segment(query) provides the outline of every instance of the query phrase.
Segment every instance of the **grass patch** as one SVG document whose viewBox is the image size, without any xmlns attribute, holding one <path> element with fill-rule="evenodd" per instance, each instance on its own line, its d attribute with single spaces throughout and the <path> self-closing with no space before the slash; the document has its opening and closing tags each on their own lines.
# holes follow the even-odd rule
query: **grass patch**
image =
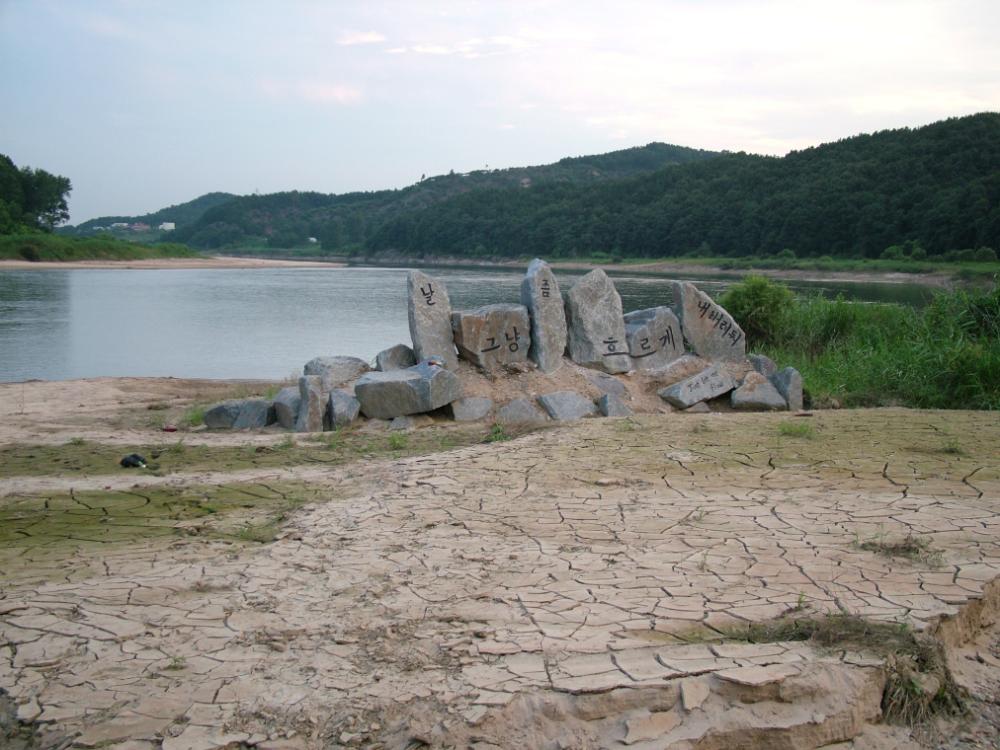
<svg viewBox="0 0 1000 750">
<path fill-rule="evenodd" d="M 499 423 L 494 423 L 487 434 L 485 440 L 488 443 L 501 442 L 510 440 L 512 436 L 508 433 L 503 425 Z"/>
<path fill-rule="evenodd" d="M 851 615 L 830 615 L 822 617 L 804 619 L 786 618 L 723 631 L 724 640 L 757 643 L 805 641 L 822 648 L 868 652 L 884 660 L 887 680 L 882 702 L 883 714 L 888 722 L 913 726 L 940 714 L 956 715 L 964 711 L 965 697 L 948 670 L 941 644 L 929 636 L 918 633 L 904 623 L 875 622 Z"/>
<path fill-rule="evenodd" d="M 110 237 L 77 238 L 45 233 L 32 233 L 0 236 L 0 259 L 32 261 L 131 260 L 174 258 L 201 258 L 201 254 L 183 245 L 172 243 L 166 243 L 149 246 Z"/>
<path fill-rule="evenodd" d="M 811 439 L 815 438 L 816 434 L 815 428 L 809 422 L 799 421 L 784 421 L 779 423 L 777 429 L 779 436 L 807 439 Z"/>
<path fill-rule="evenodd" d="M 180 421 L 183 426 L 188 427 L 196 427 L 204 424 L 204 418 L 207 406 L 199 404 L 189 407 L 184 413 Z"/>
<path fill-rule="evenodd" d="M 941 551 L 932 549 L 930 539 L 908 534 L 901 540 L 889 541 L 885 535 L 880 535 L 864 541 L 857 540 L 854 545 L 859 549 L 878 554 L 882 556 L 895 558 L 899 557 L 934 566 L 941 565 L 942 555 Z"/>
<path fill-rule="evenodd" d="M 397 451 L 403 450 L 407 447 L 409 442 L 407 434 L 397 432 L 389 435 L 388 440 L 388 446 L 390 450 Z"/>
</svg>

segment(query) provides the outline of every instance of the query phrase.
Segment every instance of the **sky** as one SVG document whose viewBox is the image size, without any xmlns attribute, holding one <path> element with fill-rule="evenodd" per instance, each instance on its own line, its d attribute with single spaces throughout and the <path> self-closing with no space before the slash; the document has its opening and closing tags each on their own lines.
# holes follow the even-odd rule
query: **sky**
<svg viewBox="0 0 1000 750">
<path fill-rule="evenodd" d="M 554 162 L 565 156 L 601 153 L 657 141 L 708 149 L 777 154 L 874 130 L 926 124 L 943 118 L 1000 109 L 1000 3 L 995 0 L 866 0 L 753 2 L 736 0 L 593 1 L 589 0 L 362 2 L 271 0 L 0 0 L 0 150 L 20 166 L 42 168 L 72 179 L 71 224 L 104 215 L 139 215 L 216 190 L 241 194 L 298 189 L 335 193 L 402 187 L 433 174 Z"/>
</svg>

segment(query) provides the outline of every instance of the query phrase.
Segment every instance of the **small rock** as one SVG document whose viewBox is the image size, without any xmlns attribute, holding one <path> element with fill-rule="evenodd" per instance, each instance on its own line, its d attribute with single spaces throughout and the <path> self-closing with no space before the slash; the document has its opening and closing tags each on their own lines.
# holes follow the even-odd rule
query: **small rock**
<svg viewBox="0 0 1000 750">
<path fill-rule="evenodd" d="M 317 357 L 307 363 L 304 367 L 303 374 L 307 376 L 320 376 L 322 391 L 327 392 L 338 386 L 351 382 L 370 369 L 367 363 L 359 358 L 347 356 L 332 356 L 328 357 Z"/>
<path fill-rule="evenodd" d="M 669 308 L 661 306 L 628 313 L 624 316 L 627 344 L 634 365 L 637 369 L 652 370 L 664 367 L 684 354 L 684 346 L 680 326 L 676 316 Z"/>
<path fill-rule="evenodd" d="M 291 387 L 282 388 L 275 397 L 273 404 L 276 421 L 281 427 L 287 430 L 294 429 L 299 408 L 301 401 L 301 397 L 298 387 Z"/>
<path fill-rule="evenodd" d="M 534 424 L 548 421 L 548 415 L 537 407 L 531 399 L 516 399 L 501 407 L 497 413 L 497 421 L 502 424 Z"/>
<path fill-rule="evenodd" d="M 412 348 L 403 344 L 398 344 L 380 352 L 376 356 L 376 370 L 386 372 L 396 370 L 405 369 L 415 365 L 417 361 L 414 352 Z"/>
<path fill-rule="evenodd" d="M 658 395 L 672 405 L 681 409 L 685 409 L 699 402 L 714 398 L 733 390 L 736 386 L 735 381 L 727 374 L 721 371 L 718 366 L 713 366 L 690 378 L 658 391 Z"/>
<path fill-rule="evenodd" d="M 626 417 L 631 416 L 633 412 L 617 395 L 606 393 L 600 397 L 597 403 L 598 409 L 601 414 L 606 417 Z"/>
<path fill-rule="evenodd" d="M 568 292 L 566 302 L 566 313 L 568 329 L 568 350 L 571 359 L 581 365 L 611 373 L 627 372 L 632 366 L 628 354 L 621 300 L 612 282 L 603 270 L 595 269 L 578 280 Z"/>
<path fill-rule="evenodd" d="M 747 358 L 753 367 L 755 371 L 767 377 L 773 376 L 777 371 L 777 367 L 773 360 L 765 355 L 757 354 L 750 354 Z"/>
<path fill-rule="evenodd" d="M 469 311 L 457 311 L 452 314 L 452 332 L 460 357 L 471 362 L 487 372 L 493 372 L 505 366 L 527 361 L 530 344 L 530 326 L 527 308 L 521 305 L 507 304 L 492 304 Z"/>
<path fill-rule="evenodd" d="M 696 354 L 712 361 L 742 361 L 745 357 L 745 349 L 746 343 L 743 331 L 727 312 L 707 295 L 699 290 L 691 282 L 674 282 L 673 287 L 673 294 L 675 302 L 675 310 L 680 321 L 684 337 Z"/>
<path fill-rule="evenodd" d="M 763 374 L 753 371 L 748 374 L 741 385 L 731 393 L 731 404 L 734 409 L 755 411 L 778 410 L 787 410 L 787 403 L 779 392 Z"/>
<path fill-rule="evenodd" d="M 549 374 L 560 368 L 567 341 L 567 326 L 564 305 L 558 283 L 549 265 L 541 259 L 535 259 L 530 264 L 521 285 L 521 302 L 529 312 L 531 324 L 531 343 L 529 355 L 543 373 Z"/>
<path fill-rule="evenodd" d="M 334 389 L 329 394 L 325 419 L 325 425 L 334 430 L 348 426 L 358 418 L 360 410 L 360 403 L 357 398 L 345 389 Z"/>
<path fill-rule="evenodd" d="M 585 371 L 584 374 L 588 381 L 589 381 L 604 394 L 611 394 L 623 399 L 627 397 L 627 387 L 616 376 L 594 371 Z"/>
<path fill-rule="evenodd" d="M 650 377 L 663 386 L 668 386 L 693 376 L 703 371 L 710 366 L 709 362 L 695 355 L 686 354 L 664 367 L 649 372 Z"/>
<path fill-rule="evenodd" d="M 557 421 L 572 421 L 596 414 L 597 409 L 593 401 L 577 393 L 569 391 L 562 391 L 543 395 L 538 397 L 538 401 L 550 416 Z"/>
<path fill-rule="evenodd" d="M 232 399 L 215 404 L 206 411 L 203 419 L 204 423 L 208 429 L 231 429 L 239 415 L 242 404 L 242 400 L 236 399 Z"/>
<path fill-rule="evenodd" d="M 407 280 L 408 304 L 408 317 L 413 350 L 416 358 L 421 361 L 437 356 L 442 358 L 447 369 L 452 370 L 457 369 L 458 361 L 453 338 L 451 318 L 452 309 L 445 284 L 419 271 L 414 270 L 409 272 Z"/>
<path fill-rule="evenodd" d="M 417 414 L 415 415 L 399 416 L 392 419 L 389 424 L 389 430 L 396 431 L 406 431 L 432 425 L 434 422 L 433 418 L 425 414 Z"/>
<path fill-rule="evenodd" d="M 452 417 L 455 421 L 464 422 L 477 421 L 485 419 L 492 411 L 494 407 L 494 403 L 492 399 L 484 397 L 468 397 L 461 398 L 451 403 L 449 407 Z"/>
<path fill-rule="evenodd" d="M 461 386 L 456 375 L 441 367 L 423 362 L 409 369 L 386 372 L 370 372 L 362 376 L 355 385 L 355 394 L 360 403 L 361 412 L 368 418 L 386 419 L 413 414 L 429 412 L 451 403 L 460 397 Z"/>
<path fill-rule="evenodd" d="M 800 373 L 795 368 L 787 367 L 770 377 L 771 382 L 787 403 L 787 408 L 793 411 L 801 411 L 803 407 L 803 385 Z M 838 403 L 834 408 L 840 408 Z"/>
<path fill-rule="evenodd" d="M 326 401 L 323 397 L 322 377 L 315 375 L 307 375 L 299 378 L 300 405 L 296 419 L 295 430 L 299 432 L 319 432 L 323 430 L 324 416 L 326 409 Z"/>
<path fill-rule="evenodd" d="M 705 401 L 701 401 L 685 409 L 681 409 L 681 413 L 700 414 L 711 413 L 711 409 Z"/>
</svg>

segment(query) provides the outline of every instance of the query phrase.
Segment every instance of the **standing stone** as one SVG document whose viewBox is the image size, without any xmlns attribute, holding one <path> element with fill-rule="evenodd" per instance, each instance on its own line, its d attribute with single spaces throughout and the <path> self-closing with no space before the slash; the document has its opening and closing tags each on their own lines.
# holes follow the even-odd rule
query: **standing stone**
<svg viewBox="0 0 1000 750">
<path fill-rule="evenodd" d="M 786 401 L 790 411 L 801 411 L 803 407 L 803 385 L 800 373 L 795 368 L 787 367 L 770 377 L 771 382 Z"/>
<path fill-rule="evenodd" d="M 371 369 L 365 361 L 355 357 L 345 356 L 332 356 L 328 357 L 317 357 L 309 361 L 303 368 L 303 375 L 308 376 L 320 376 L 322 390 L 327 392 L 337 387 L 354 380 Z"/>
<path fill-rule="evenodd" d="M 718 397 L 734 389 L 736 384 L 732 377 L 720 370 L 718 366 L 713 366 L 696 375 L 657 392 L 659 396 L 675 407 L 685 409 L 699 402 Z"/>
<path fill-rule="evenodd" d="M 262 428 L 267 426 L 275 421 L 274 409 L 271 401 L 264 399 L 247 399 L 242 402 L 239 413 L 232 426 L 233 429 L 249 429 Z"/>
<path fill-rule="evenodd" d="M 510 304 L 492 304 L 470 311 L 460 311 L 452 313 L 452 327 L 454 339 L 460 357 L 469 361 L 488 372 L 495 371 L 506 365 L 527 361 L 530 342 L 528 310 L 522 305 Z"/>
<path fill-rule="evenodd" d="M 415 357 L 421 361 L 434 357 L 440 357 L 449 371 L 457 368 L 458 362 L 453 339 L 451 317 L 451 305 L 445 284 L 421 272 L 415 270 L 410 272 L 407 279 L 409 328 Z"/>
<path fill-rule="evenodd" d="M 787 404 L 784 398 L 766 376 L 752 370 L 744 379 L 742 384 L 731 393 L 731 404 L 734 409 L 739 410 L 763 411 L 770 410 L 787 410 Z"/>
<path fill-rule="evenodd" d="M 627 345 L 635 367 L 639 369 L 650 370 L 664 367 L 684 354 L 684 347 L 680 324 L 675 315 L 668 307 L 661 306 L 632 312 L 624 315 Z"/>
<path fill-rule="evenodd" d="M 376 356 L 376 370 L 385 372 L 388 371 L 404 369 L 415 365 L 417 361 L 413 350 L 409 347 L 403 344 L 398 344 L 380 352 Z"/>
<path fill-rule="evenodd" d="M 531 345 L 529 355 L 543 373 L 549 374 L 561 367 L 567 341 L 567 326 L 564 305 L 557 280 L 548 264 L 539 258 L 530 263 L 526 275 L 521 284 L 521 301 L 530 314 L 531 324 Z"/>
<path fill-rule="evenodd" d="M 568 330 L 568 347 L 570 358 L 578 364 L 611 373 L 627 372 L 632 365 L 628 354 L 621 300 L 613 284 L 603 270 L 595 269 L 578 280 L 567 294 L 566 307 Z"/>
<path fill-rule="evenodd" d="M 349 425 L 358 417 L 360 409 L 360 402 L 349 391 L 342 389 L 336 389 L 330 392 L 327 404 L 325 419 L 325 425 L 331 429 L 339 429 Z"/>
<path fill-rule="evenodd" d="M 713 361 L 742 361 L 745 357 L 745 341 L 744 332 L 728 313 L 705 293 L 700 291 L 691 282 L 673 282 L 673 292 L 676 312 L 681 324 L 684 336 L 694 352 L 700 356 Z"/>
<path fill-rule="evenodd" d="M 494 407 L 494 403 L 492 399 L 485 397 L 465 397 L 452 402 L 449 406 L 452 416 L 455 421 L 461 422 L 478 421 L 486 418 L 492 411 Z"/>
<path fill-rule="evenodd" d="M 458 399 L 461 393 L 461 386 L 457 376 L 442 368 L 425 361 L 411 368 L 387 372 L 370 372 L 361 377 L 355 385 L 355 394 L 360 403 L 361 412 L 367 417 L 377 419 L 391 419 L 395 417 L 428 412 L 446 405 Z"/>
<path fill-rule="evenodd" d="M 274 406 L 276 421 L 283 428 L 289 430 L 294 429 L 301 399 L 298 387 L 286 387 L 279 391 L 274 400 Z"/>
<path fill-rule="evenodd" d="M 608 417 L 631 417 L 633 413 L 630 407 L 623 402 L 619 397 L 613 394 L 606 393 L 597 401 L 598 409 L 603 416 Z"/>
<path fill-rule="evenodd" d="M 295 427 L 296 432 L 321 432 L 324 424 L 325 401 L 323 397 L 322 377 L 317 375 L 307 375 L 299 378 L 300 405 L 297 416 Z"/>
<path fill-rule="evenodd" d="M 747 358 L 750 363 L 753 367 L 755 371 L 769 378 L 777 373 L 777 367 L 775 362 L 765 355 L 759 354 L 749 354 Z"/>
<path fill-rule="evenodd" d="M 538 401 L 553 420 L 560 421 L 572 421 L 597 414 L 597 409 L 593 401 L 575 392 L 569 391 L 562 391 L 543 395 L 538 397 Z"/>
</svg>

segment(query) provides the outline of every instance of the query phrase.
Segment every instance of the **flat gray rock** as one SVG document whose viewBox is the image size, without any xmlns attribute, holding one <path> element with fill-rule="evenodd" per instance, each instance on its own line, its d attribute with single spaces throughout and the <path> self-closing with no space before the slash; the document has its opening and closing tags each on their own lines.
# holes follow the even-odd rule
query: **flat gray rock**
<svg viewBox="0 0 1000 750">
<path fill-rule="evenodd" d="M 409 369 L 386 372 L 370 372 L 362 376 L 355 385 L 355 394 L 360 403 L 360 410 L 368 418 L 391 419 L 395 417 L 428 412 L 451 403 L 460 397 L 461 387 L 457 376 L 443 368 L 423 362 Z"/>
<path fill-rule="evenodd" d="M 665 367 L 685 353 L 680 324 L 676 316 L 668 307 L 661 306 L 631 312 L 624 316 L 626 339 L 630 356 L 636 369 L 651 370 Z"/>
<path fill-rule="evenodd" d="M 598 400 L 597 405 L 599 412 L 606 417 L 627 417 L 633 414 L 632 409 L 627 405 L 616 395 L 606 393 Z"/>
<path fill-rule="evenodd" d="M 434 421 L 433 418 L 425 414 L 418 414 L 416 415 L 399 416 L 392 419 L 389 423 L 388 429 L 392 431 L 407 431 L 432 425 Z"/>
<path fill-rule="evenodd" d="M 403 369 L 413 366 L 417 363 L 415 355 L 411 347 L 402 344 L 398 344 L 380 352 L 376 355 L 376 370 L 384 372 Z"/>
<path fill-rule="evenodd" d="M 487 372 L 494 372 L 507 365 L 527 362 L 530 343 L 530 326 L 527 308 L 516 304 L 492 304 L 468 311 L 457 311 L 452 313 L 452 332 L 460 357 L 471 362 Z"/>
<path fill-rule="evenodd" d="M 632 366 L 628 354 L 621 300 L 613 284 L 603 270 L 595 269 L 578 280 L 567 293 L 566 312 L 568 331 L 568 350 L 571 359 L 581 365 L 611 373 L 627 372 Z"/>
<path fill-rule="evenodd" d="M 759 354 L 750 354 L 746 357 L 753 367 L 755 371 L 769 378 L 777 373 L 777 367 L 775 362 L 765 355 Z"/>
<path fill-rule="evenodd" d="M 296 420 L 295 428 L 296 432 L 319 432 L 323 430 L 326 402 L 321 375 L 305 375 L 299 378 L 299 384 L 300 404 Z"/>
<path fill-rule="evenodd" d="M 685 409 L 681 410 L 681 413 L 702 414 L 711 413 L 711 410 L 707 403 L 701 401 Z"/>
<path fill-rule="evenodd" d="M 264 399 L 247 399 L 242 401 L 239 413 L 232 426 L 233 429 L 254 429 L 263 428 L 275 422 L 275 413 L 271 401 Z"/>
<path fill-rule="evenodd" d="M 210 429 L 231 429 L 239 416 L 243 401 L 238 399 L 234 399 L 217 403 L 205 411 L 203 419 L 205 425 Z"/>
<path fill-rule="evenodd" d="M 684 337 L 694 352 L 700 356 L 713 361 L 742 361 L 745 357 L 746 341 L 742 330 L 729 314 L 706 294 L 697 289 L 691 282 L 674 282 L 673 291 L 675 310 L 680 321 Z"/>
<path fill-rule="evenodd" d="M 803 384 L 801 375 L 795 368 L 787 367 L 770 377 L 771 382 L 786 401 L 789 410 L 800 412 L 803 408 Z"/>
<path fill-rule="evenodd" d="M 447 369 L 452 370 L 457 369 L 458 361 L 453 339 L 451 317 L 452 311 L 447 289 L 444 283 L 419 271 L 414 270 L 409 272 L 407 279 L 409 329 L 416 359 L 422 361 L 436 356 L 442 359 Z"/>
<path fill-rule="evenodd" d="M 325 425 L 330 429 L 338 429 L 348 426 L 358 418 L 360 410 L 360 403 L 357 398 L 348 391 L 343 389 L 335 389 L 329 393 L 325 418 Z"/>
<path fill-rule="evenodd" d="M 521 302 L 529 312 L 531 324 L 530 332 L 531 342 L 529 356 L 538 366 L 541 371 L 547 374 L 556 371 L 562 364 L 567 342 L 567 326 L 564 304 L 557 281 L 549 265 L 541 259 L 535 259 L 530 263 L 521 285 Z"/>
<path fill-rule="evenodd" d="M 535 424 L 548 421 L 548 415 L 536 405 L 533 400 L 524 398 L 511 401 L 500 408 L 497 413 L 497 422 L 504 424 Z"/>
<path fill-rule="evenodd" d="M 648 372 L 652 379 L 659 384 L 666 386 L 679 382 L 702 372 L 710 366 L 709 362 L 695 355 L 686 354 L 664 367 Z"/>
<path fill-rule="evenodd" d="M 301 399 L 298 387 L 287 387 L 280 390 L 276 396 L 273 403 L 276 421 L 281 427 L 287 430 L 294 429 Z"/>
<path fill-rule="evenodd" d="M 556 421 L 573 421 L 597 414 L 597 408 L 592 400 L 572 391 L 562 391 L 543 395 L 538 397 L 538 401 L 552 419 Z"/>
<path fill-rule="evenodd" d="M 787 404 L 784 398 L 766 377 L 758 372 L 753 371 L 746 376 L 742 384 L 731 393 L 731 406 L 737 410 L 758 411 L 783 410 L 787 409 Z"/>
<path fill-rule="evenodd" d="M 322 390 L 327 391 L 355 380 L 371 368 L 365 361 L 355 357 L 347 356 L 326 356 L 313 358 L 303 367 L 303 375 L 320 377 Z"/>
<path fill-rule="evenodd" d="M 721 371 L 718 366 L 713 366 L 694 376 L 668 387 L 658 391 L 658 395 L 673 406 L 680 409 L 686 409 L 701 401 L 709 400 L 727 393 L 736 387 L 736 383 L 731 376 Z"/>
<path fill-rule="evenodd" d="M 479 421 L 487 418 L 493 410 L 494 406 L 494 400 L 484 397 L 466 397 L 456 400 L 450 404 L 450 409 L 452 417 L 455 421 L 464 422 Z"/>
<path fill-rule="evenodd" d="M 589 381 L 604 394 L 611 394 L 623 399 L 627 396 L 627 389 L 623 382 L 615 376 L 600 372 L 592 371 L 585 371 L 584 374 L 588 381 Z"/>
</svg>

